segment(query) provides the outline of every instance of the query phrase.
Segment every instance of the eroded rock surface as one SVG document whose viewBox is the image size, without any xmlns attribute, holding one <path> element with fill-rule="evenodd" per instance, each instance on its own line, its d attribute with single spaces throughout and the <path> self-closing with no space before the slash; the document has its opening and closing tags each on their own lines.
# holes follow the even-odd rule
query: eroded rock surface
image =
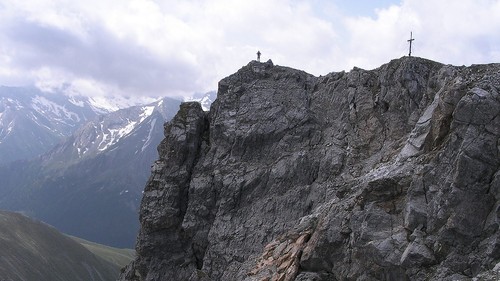
<svg viewBox="0 0 500 281">
<path fill-rule="evenodd" d="M 267 63 L 251 62 L 236 73 L 220 81 L 217 100 L 213 103 L 210 112 L 204 112 L 197 103 L 184 103 L 177 116 L 165 126 L 166 139 L 159 146 L 160 159 L 154 164 L 151 177 L 145 188 L 140 217 L 142 226 L 137 242 L 138 258 L 123 271 L 121 280 L 251 280 L 270 281 L 297 280 L 485 280 L 497 276 L 500 257 L 499 217 L 500 213 L 500 64 L 455 67 L 417 58 L 404 57 L 370 71 L 359 69 L 316 77 L 304 72 Z"/>
</svg>

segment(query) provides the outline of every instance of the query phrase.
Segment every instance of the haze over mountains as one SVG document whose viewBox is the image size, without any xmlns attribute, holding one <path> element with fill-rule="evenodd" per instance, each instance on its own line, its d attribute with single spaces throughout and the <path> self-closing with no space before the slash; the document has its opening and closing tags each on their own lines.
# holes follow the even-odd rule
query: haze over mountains
<svg viewBox="0 0 500 281">
<path fill-rule="evenodd" d="M 60 94 L 45 94 L 36 89 L 0 87 L 0 179 L 0 209 L 19 211 L 53 225 L 63 232 L 108 245 L 122 247 L 133 247 L 138 228 L 137 208 L 152 164 L 157 157 L 156 147 L 163 137 L 163 124 L 175 114 L 181 101 L 169 98 L 165 98 L 144 105 L 130 106 L 130 100 L 106 100 L 102 98 L 71 97 Z M 209 107 L 214 91 L 197 99 L 205 98 L 205 105 Z"/>
</svg>

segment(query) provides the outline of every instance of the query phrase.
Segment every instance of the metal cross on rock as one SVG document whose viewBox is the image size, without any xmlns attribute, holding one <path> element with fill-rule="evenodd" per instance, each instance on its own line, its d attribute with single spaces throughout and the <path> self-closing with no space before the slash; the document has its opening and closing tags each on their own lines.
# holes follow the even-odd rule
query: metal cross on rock
<svg viewBox="0 0 500 281">
<path fill-rule="evenodd" d="M 416 40 L 412 37 L 412 31 L 410 34 L 410 39 L 406 41 L 410 42 L 409 43 L 409 57 L 411 57 L 411 55 L 412 41 Z"/>
</svg>

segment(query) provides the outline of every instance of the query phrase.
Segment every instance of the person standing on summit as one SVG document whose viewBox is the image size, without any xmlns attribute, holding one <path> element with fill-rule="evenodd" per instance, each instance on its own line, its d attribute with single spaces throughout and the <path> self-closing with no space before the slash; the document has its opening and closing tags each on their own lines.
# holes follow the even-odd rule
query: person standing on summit
<svg viewBox="0 0 500 281">
<path fill-rule="evenodd" d="M 256 52 L 257 56 L 257 61 L 260 62 L 260 57 L 261 53 L 259 49 L 257 53 Z"/>
</svg>

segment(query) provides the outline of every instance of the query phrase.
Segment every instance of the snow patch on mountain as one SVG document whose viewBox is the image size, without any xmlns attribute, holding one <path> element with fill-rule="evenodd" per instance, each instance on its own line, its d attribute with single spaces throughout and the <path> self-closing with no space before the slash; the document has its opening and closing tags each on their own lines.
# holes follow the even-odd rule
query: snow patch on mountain
<svg viewBox="0 0 500 281">
<path fill-rule="evenodd" d="M 10 121 L 6 127 L 3 123 L 2 115 L 0 115 L 0 144 L 12 133 L 14 126 L 14 121 Z"/>
<path fill-rule="evenodd" d="M 128 119 L 127 120 L 128 123 L 125 126 L 116 128 L 117 129 L 107 129 L 107 130 L 103 128 L 103 124 L 101 122 L 101 128 L 100 128 L 103 133 L 101 141 L 98 146 L 98 150 L 100 151 L 104 151 L 105 150 L 112 145 L 118 142 L 121 138 L 129 133 L 134 129 L 137 122 L 132 121 Z"/>
<path fill-rule="evenodd" d="M 150 123 L 150 127 L 148 135 L 144 141 L 144 143 L 141 149 L 141 152 L 145 152 L 143 151 L 150 145 L 152 137 L 153 130 L 155 126 L 156 122 L 157 119 L 155 117 Z"/>
<path fill-rule="evenodd" d="M 58 136 L 64 137 L 64 135 L 55 128 L 53 128 L 49 126 L 43 122 L 41 122 L 37 116 L 31 112 L 29 114 L 30 118 L 37 126 L 42 127 L 49 131 L 53 132 L 56 135 L 60 135 Z M 71 123 L 67 123 L 65 120 L 54 118 L 54 120 L 56 120 L 62 123 L 63 123 L 67 124 L 71 126 Z"/>
<path fill-rule="evenodd" d="M 70 100 L 68 101 L 76 106 L 80 107 L 84 107 L 85 105 L 85 100 L 84 102 L 83 98 L 79 97 L 79 98 L 75 96 L 70 96 L 68 100 Z"/>
<path fill-rule="evenodd" d="M 103 97 L 89 97 L 89 102 L 91 107 L 97 112 L 101 114 L 112 112 L 117 110 L 120 109 L 117 105 L 112 103 L 107 99 Z"/>
<path fill-rule="evenodd" d="M 194 96 L 185 98 L 184 101 L 187 102 L 193 102 L 191 101 L 199 102 L 201 105 L 203 110 L 205 111 L 209 111 L 212 103 L 216 98 L 217 94 L 215 91 L 211 91 L 204 94 L 195 94 Z"/>
<path fill-rule="evenodd" d="M 67 110 L 65 106 L 62 106 L 53 102 L 42 96 L 36 95 L 32 100 L 32 108 L 39 113 L 45 116 L 52 115 L 54 119 L 60 122 L 68 124 L 68 119 L 73 121 L 69 123 L 80 122 L 80 117 L 76 113 Z"/>
<path fill-rule="evenodd" d="M 155 108 L 155 106 L 146 106 L 142 108 L 143 113 L 139 115 L 141 119 L 140 119 L 139 123 L 143 122 L 147 117 L 151 116 Z"/>
<path fill-rule="evenodd" d="M 103 133 L 101 141 L 98 146 L 98 151 L 103 151 L 115 144 L 122 138 L 130 133 L 140 124 L 154 112 L 155 106 L 145 106 L 141 108 L 143 112 L 139 116 L 139 120 L 131 120 L 127 118 L 125 124 L 121 124 L 115 128 L 111 128 L 105 129 L 102 121 L 100 124 L 101 128 L 100 129 Z"/>
<path fill-rule="evenodd" d="M 17 100 L 16 100 L 9 98 L 4 98 L 0 101 L 2 105 L 2 106 L 8 109 L 15 110 L 19 110 L 24 108 L 24 106 Z"/>
<path fill-rule="evenodd" d="M 92 108 L 97 112 L 101 113 L 101 114 L 113 112 L 122 109 L 140 105 L 147 104 L 154 102 L 157 99 L 146 97 L 137 97 L 131 98 L 116 96 L 97 96 L 95 97 L 88 97 L 88 101 Z"/>
<path fill-rule="evenodd" d="M 122 190 L 119 194 L 120 196 L 129 192 L 129 190 Z"/>
</svg>

